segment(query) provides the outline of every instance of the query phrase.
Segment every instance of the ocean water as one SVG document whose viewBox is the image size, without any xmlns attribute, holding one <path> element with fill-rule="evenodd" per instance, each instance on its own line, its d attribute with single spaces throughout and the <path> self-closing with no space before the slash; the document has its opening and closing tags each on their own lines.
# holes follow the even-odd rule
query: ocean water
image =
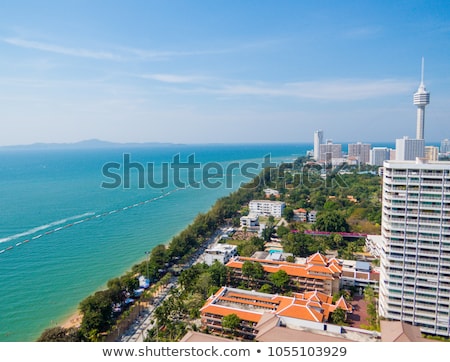
<svg viewBox="0 0 450 362">
<path fill-rule="evenodd" d="M 312 146 L 308 144 L 269 145 L 201 145 L 179 146 L 173 145 L 131 148 L 35 150 L 0 150 L 0 341 L 35 341 L 44 329 L 61 324 L 75 312 L 80 301 L 97 290 L 103 288 L 108 280 L 124 273 L 134 264 L 145 259 L 145 252 L 162 243 L 166 244 L 192 221 L 198 213 L 208 211 L 217 199 L 237 189 L 241 183 L 250 181 L 251 175 L 257 173 L 266 155 L 270 154 L 273 162 L 290 161 L 310 150 Z M 178 157 L 181 164 L 190 161 L 196 162 L 195 168 L 177 170 L 173 166 Z M 149 179 L 161 184 L 166 174 L 168 183 L 159 188 L 147 185 Z M 211 175 L 218 174 L 216 178 L 209 177 L 209 183 L 201 182 L 205 173 Z M 153 166 L 153 175 L 147 175 Z M 128 160 L 129 173 L 125 172 Z M 120 180 L 120 186 L 112 185 Z M 101 172 L 106 167 L 109 173 Z"/>
</svg>

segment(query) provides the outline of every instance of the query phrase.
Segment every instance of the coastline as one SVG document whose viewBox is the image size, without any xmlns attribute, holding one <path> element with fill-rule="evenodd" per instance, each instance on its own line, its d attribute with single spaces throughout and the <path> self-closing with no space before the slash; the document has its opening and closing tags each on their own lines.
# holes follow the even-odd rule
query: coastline
<svg viewBox="0 0 450 362">
<path fill-rule="evenodd" d="M 59 319 L 56 325 L 67 329 L 68 328 L 81 326 L 80 325 L 82 321 L 82 317 L 79 312 L 72 309 L 72 311 L 69 310 L 69 313 L 63 315 L 61 319 Z M 176 236 L 184 231 L 190 224 L 195 218 L 194 216 L 190 221 L 186 222 L 186 224 L 179 233 L 175 233 L 168 237 L 163 244 L 167 246 L 172 240 Z M 229 196 L 228 194 L 238 190 L 232 190 L 224 196 L 220 195 L 214 198 L 213 205 L 221 198 Z M 199 213 L 208 213 L 211 209 L 211 204 L 210 207 L 205 210 L 196 212 L 198 216 Z M 136 261 L 129 264 L 131 267 L 140 262 Z M 119 277 L 123 274 L 119 272 L 119 273 L 115 275 Z M 40 331 L 41 335 L 45 329 Z M 141 262 L 145 261 L 145 259 L 142 259 Z M 80 303 L 78 301 L 77 305 Z"/>
<path fill-rule="evenodd" d="M 72 328 L 76 328 L 80 327 L 82 320 L 82 314 L 78 311 L 68 317 L 67 319 L 60 324 L 61 327 L 67 329 Z"/>
</svg>

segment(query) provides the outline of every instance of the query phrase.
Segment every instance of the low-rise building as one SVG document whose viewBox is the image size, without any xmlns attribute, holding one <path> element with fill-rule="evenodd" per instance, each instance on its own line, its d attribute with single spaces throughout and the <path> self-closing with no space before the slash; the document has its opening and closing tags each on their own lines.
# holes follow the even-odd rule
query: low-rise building
<svg viewBox="0 0 450 362">
<path fill-rule="evenodd" d="M 238 279 L 246 279 L 242 274 L 242 267 L 245 261 L 260 263 L 267 274 L 275 273 L 280 270 L 285 271 L 289 276 L 291 281 L 291 285 L 295 286 L 299 292 L 304 291 L 319 291 L 330 295 L 339 291 L 340 283 L 340 277 L 342 270 L 341 262 L 334 258 L 330 260 L 320 253 L 316 253 L 307 258 L 304 263 L 293 263 L 280 260 L 261 259 L 238 256 L 229 261 L 226 266 L 234 270 L 234 277 Z"/>
<path fill-rule="evenodd" d="M 258 335 L 260 327 L 267 321 L 275 317 L 278 325 L 294 323 L 305 328 L 322 331 L 326 330 L 339 333 L 343 330 L 340 326 L 328 324 L 329 317 L 337 308 L 341 308 L 347 313 L 352 313 L 352 307 L 342 297 L 334 304 L 331 296 L 317 291 L 301 293 L 295 293 L 291 297 L 263 293 L 232 288 L 222 287 L 218 292 L 211 296 L 200 310 L 202 327 L 214 333 L 223 333 L 222 321 L 224 317 L 234 313 L 240 320 L 239 327 L 233 332 L 243 339 L 253 340 Z"/>
<path fill-rule="evenodd" d="M 253 214 L 248 214 L 250 215 L 242 216 L 240 219 L 240 225 L 243 229 L 243 227 L 250 228 L 254 228 L 259 226 L 259 221 L 258 216 Z"/>
<path fill-rule="evenodd" d="M 266 198 L 271 198 L 269 197 L 274 196 L 275 198 L 279 198 L 280 196 L 280 194 L 278 190 L 268 188 L 263 190 L 265 194 Z"/>
<path fill-rule="evenodd" d="M 350 260 L 344 260 L 342 265 L 341 284 L 341 288 L 346 288 L 351 287 L 361 289 L 358 291 L 362 292 L 367 286 L 371 286 L 377 292 L 379 288 L 379 281 L 380 275 L 379 270 L 373 268 L 369 262 Z"/>
<path fill-rule="evenodd" d="M 307 218 L 307 210 L 302 208 L 298 208 L 298 209 L 293 210 L 293 221 L 304 222 L 306 222 Z"/>
<path fill-rule="evenodd" d="M 315 210 L 311 210 L 308 214 L 308 222 L 311 223 L 315 223 L 316 221 L 317 215 L 317 211 Z"/>
<path fill-rule="evenodd" d="M 262 216 L 266 216 L 281 217 L 283 213 L 285 207 L 285 203 L 281 201 L 259 200 L 251 200 L 249 206 L 250 214 L 255 215 Z"/>
<path fill-rule="evenodd" d="M 207 265 L 212 265 L 215 261 L 219 261 L 222 264 L 226 264 L 231 259 L 237 255 L 237 245 L 221 244 L 217 244 L 212 248 L 206 249 L 203 255 L 204 261 Z"/>
</svg>

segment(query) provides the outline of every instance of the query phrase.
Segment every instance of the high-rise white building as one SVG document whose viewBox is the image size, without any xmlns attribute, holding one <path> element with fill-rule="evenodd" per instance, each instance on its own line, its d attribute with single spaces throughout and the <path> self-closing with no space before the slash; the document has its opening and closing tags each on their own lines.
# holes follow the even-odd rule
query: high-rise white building
<svg viewBox="0 0 450 362">
<path fill-rule="evenodd" d="M 390 158 L 390 149 L 386 147 L 374 147 L 371 149 L 369 162 L 371 165 L 378 166 L 383 166 L 384 161 L 389 160 Z"/>
<path fill-rule="evenodd" d="M 425 141 L 422 139 L 411 139 L 406 136 L 396 140 L 396 161 L 406 161 L 415 160 L 417 157 L 422 158 L 425 156 Z"/>
<path fill-rule="evenodd" d="M 319 157 L 318 161 L 320 161 L 329 163 L 328 161 L 333 158 L 342 158 L 342 145 L 340 144 L 334 144 L 331 140 L 327 140 L 326 144 L 321 144 L 320 147 Z"/>
<path fill-rule="evenodd" d="M 358 162 L 361 164 L 365 164 L 369 163 L 370 159 L 370 155 L 371 145 L 369 144 L 364 144 L 360 142 L 358 142 L 354 144 L 348 144 L 348 158 L 353 157 L 357 158 Z"/>
<path fill-rule="evenodd" d="M 323 144 L 323 131 L 321 130 L 316 130 L 314 133 L 314 154 L 313 156 L 316 161 L 319 161 L 320 153 L 320 145 Z"/>
<path fill-rule="evenodd" d="M 438 161 L 439 157 L 439 148 L 435 146 L 425 146 L 425 158 L 430 161 Z"/>
<path fill-rule="evenodd" d="M 430 100 L 430 93 L 426 89 L 424 85 L 424 60 L 422 57 L 422 63 L 421 82 L 417 91 L 413 97 L 413 102 L 417 107 L 417 116 L 416 135 L 416 139 L 424 139 L 425 112 L 425 107 L 429 104 Z"/>
<path fill-rule="evenodd" d="M 384 166 L 383 184 L 382 231 L 380 273 L 379 315 L 387 319 L 403 321 L 421 327 L 421 332 L 450 337 L 450 162 L 428 162 L 422 158 L 415 161 L 385 161 Z"/>
<path fill-rule="evenodd" d="M 441 141 L 440 148 L 440 153 L 446 154 L 444 153 L 450 153 L 450 141 L 449 139 L 445 139 Z"/>
</svg>

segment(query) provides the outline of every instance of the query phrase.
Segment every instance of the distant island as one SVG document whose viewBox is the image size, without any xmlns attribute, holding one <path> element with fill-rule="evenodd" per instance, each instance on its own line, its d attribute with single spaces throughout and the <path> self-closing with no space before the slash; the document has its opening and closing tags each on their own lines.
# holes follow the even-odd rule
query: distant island
<svg viewBox="0 0 450 362">
<path fill-rule="evenodd" d="M 33 150 L 37 149 L 41 150 L 50 149 L 48 150 L 59 149 L 101 149 L 112 148 L 135 147 L 152 147 L 171 146 L 175 145 L 184 146 L 184 144 L 167 143 L 153 142 L 148 142 L 140 143 L 136 142 L 132 143 L 121 143 L 105 141 L 97 139 L 91 139 L 72 143 L 35 143 L 27 145 L 20 145 L 0 146 L 0 150 Z"/>
</svg>

